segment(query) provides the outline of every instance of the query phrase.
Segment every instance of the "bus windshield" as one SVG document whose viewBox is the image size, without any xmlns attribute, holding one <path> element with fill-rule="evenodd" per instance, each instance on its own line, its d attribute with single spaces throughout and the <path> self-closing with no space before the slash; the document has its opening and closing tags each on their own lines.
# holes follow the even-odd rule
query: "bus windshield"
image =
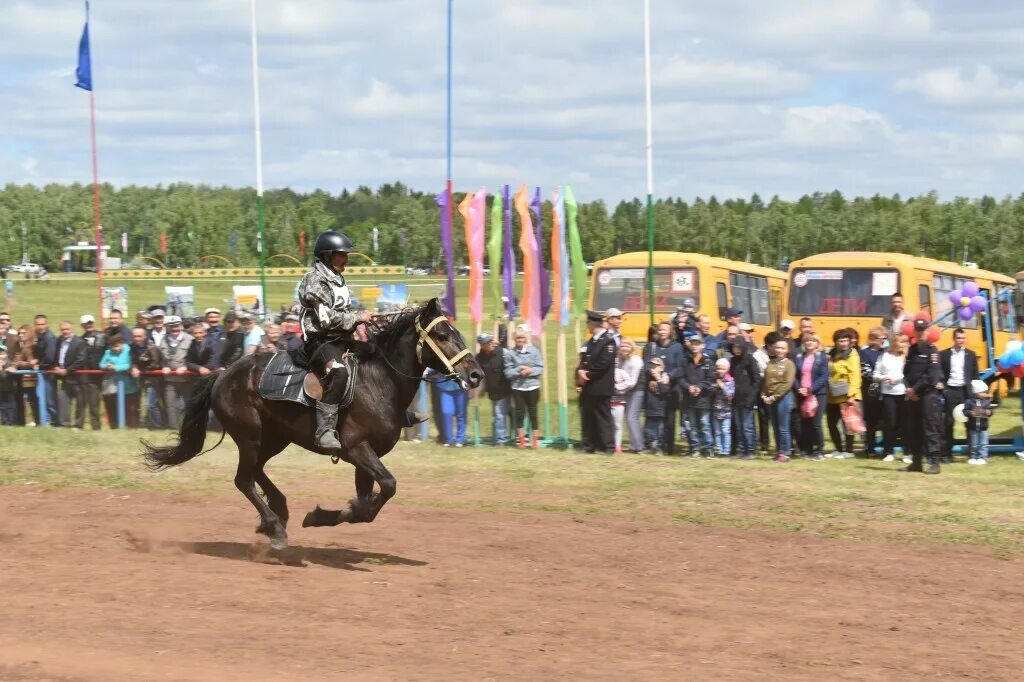
<svg viewBox="0 0 1024 682">
<path fill-rule="evenodd" d="M 643 267 L 634 268 L 602 268 L 596 271 L 593 307 L 597 310 L 605 310 L 614 306 L 626 312 L 646 312 L 649 308 L 647 268 Z M 698 274 L 695 268 L 682 266 L 677 268 L 673 267 L 655 267 L 655 309 L 659 311 L 673 311 L 682 304 L 686 298 L 692 298 L 699 304 Z"/>
<path fill-rule="evenodd" d="M 833 268 L 829 269 L 794 269 L 791 276 L 789 313 L 793 315 L 822 316 L 857 316 L 884 317 L 890 310 L 890 296 L 899 291 L 899 272 L 893 269 L 851 268 Z"/>
</svg>

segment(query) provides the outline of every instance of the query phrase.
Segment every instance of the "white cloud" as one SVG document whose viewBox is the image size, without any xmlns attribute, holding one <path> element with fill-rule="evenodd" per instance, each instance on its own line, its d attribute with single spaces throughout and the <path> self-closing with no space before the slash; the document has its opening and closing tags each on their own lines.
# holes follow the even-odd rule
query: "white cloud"
<svg viewBox="0 0 1024 682">
<path fill-rule="evenodd" d="M 851 150 L 883 145 L 891 135 L 891 127 L 880 113 L 857 107 L 838 105 L 795 107 L 786 110 L 782 137 L 786 143 L 795 147 L 838 150 L 847 149 Z"/>
<path fill-rule="evenodd" d="M 929 70 L 912 77 L 898 80 L 893 87 L 898 92 L 920 94 L 930 101 L 944 106 L 974 108 L 983 108 L 1016 106 L 1024 103 L 1024 79 L 1011 82 L 1001 78 L 987 65 L 981 64 L 975 67 L 974 74 L 965 75 L 960 67 Z"/>
</svg>

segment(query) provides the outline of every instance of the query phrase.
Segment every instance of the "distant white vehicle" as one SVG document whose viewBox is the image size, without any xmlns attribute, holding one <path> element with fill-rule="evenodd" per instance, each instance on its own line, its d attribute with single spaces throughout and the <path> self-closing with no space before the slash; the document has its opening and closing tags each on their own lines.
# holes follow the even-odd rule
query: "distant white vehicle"
<svg viewBox="0 0 1024 682">
<path fill-rule="evenodd" d="M 38 274 L 42 269 L 40 265 L 32 263 L 20 263 L 22 264 L 9 265 L 6 269 L 13 272 L 26 272 L 32 274 Z"/>
</svg>

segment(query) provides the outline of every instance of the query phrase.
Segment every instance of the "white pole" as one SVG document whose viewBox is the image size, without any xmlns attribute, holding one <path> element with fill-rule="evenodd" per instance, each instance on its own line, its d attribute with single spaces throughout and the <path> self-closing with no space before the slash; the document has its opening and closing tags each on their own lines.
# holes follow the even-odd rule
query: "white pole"
<svg viewBox="0 0 1024 682">
<path fill-rule="evenodd" d="M 652 120 L 652 97 L 651 62 L 650 0 L 644 0 L 644 32 L 645 54 L 645 107 L 646 129 L 646 153 L 647 175 L 647 195 L 653 195 L 653 143 Z"/>
<path fill-rule="evenodd" d="M 257 22 L 256 17 L 256 0 L 250 0 L 251 8 L 251 44 L 254 111 L 254 131 L 256 162 L 257 196 L 262 197 L 263 193 L 262 158 L 260 99 L 258 68 Z"/>
</svg>

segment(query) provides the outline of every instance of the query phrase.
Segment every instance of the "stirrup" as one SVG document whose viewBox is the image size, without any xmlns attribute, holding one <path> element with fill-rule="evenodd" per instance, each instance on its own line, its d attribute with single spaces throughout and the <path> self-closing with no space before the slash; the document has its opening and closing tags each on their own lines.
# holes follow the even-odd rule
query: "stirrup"
<svg viewBox="0 0 1024 682">
<path fill-rule="evenodd" d="M 428 415 L 407 410 L 404 416 L 404 423 L 403 425 L 405 428 L 412 427 L 418 424 L 428 421 L 430 415 Z"/>
</svg>

